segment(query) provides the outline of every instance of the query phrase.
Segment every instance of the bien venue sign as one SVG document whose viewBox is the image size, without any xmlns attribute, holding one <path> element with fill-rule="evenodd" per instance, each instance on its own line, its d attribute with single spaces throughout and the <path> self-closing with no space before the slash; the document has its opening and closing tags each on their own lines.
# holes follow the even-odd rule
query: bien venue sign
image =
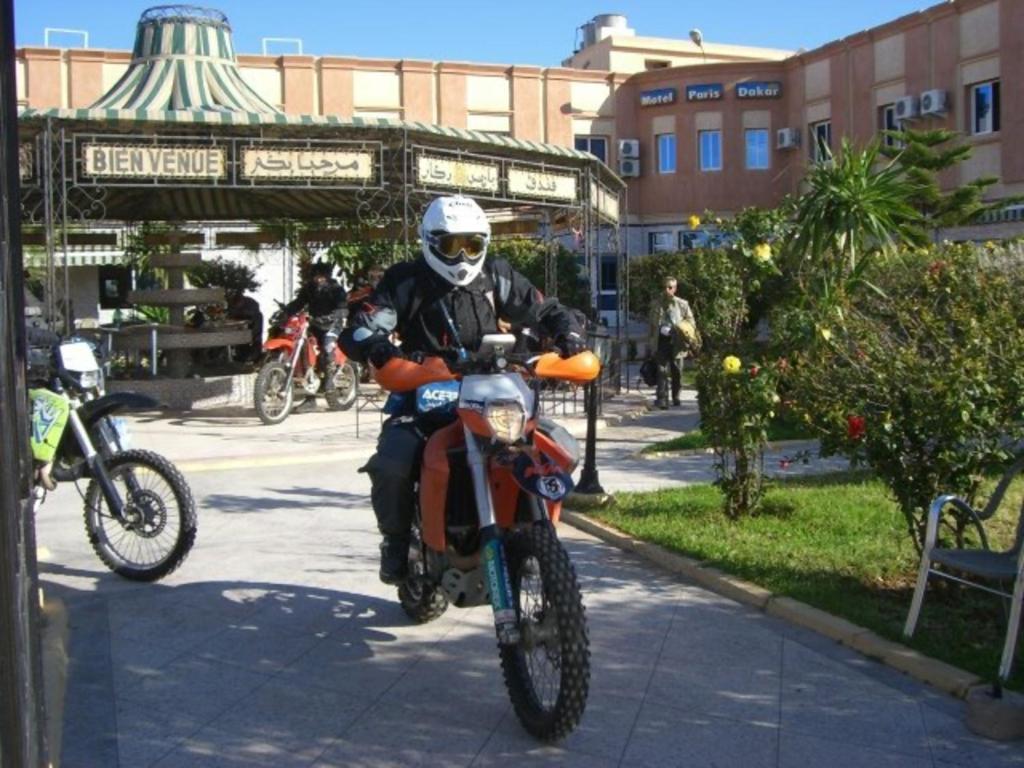
<svg viewBox="0 0 1024 768">
<path fill-rule="evenodd" d="M 247 147 L 242 149 L 242 175 L 251 179 L 281 179 L 366 180 L 373 177 L 373 156 L 370 152 L 305 149 L 258 148 Z"/>
<path fill-rule="evenodd" d="M 220 179 L 226 177 L 226 150 L 222 147 L 194 146 L 161 146 L 138 144 L 93 144 L 84 144 L 83 153 L 84 172 L 87 176 L 100 177 L 134 178 Z"/>
<path fill-rule="evenodd" d="M 489 192 L 497 192 L 499 184 L 499 171 L 497 165 L 477 162 L 471 162 L 449 158 L 421 154 L 417 159 L 417 178 L 420 185 L 471 189 Z"/>
<path fill-rule="evenodd" d="M 738 83 L 736 86 L 736 96 L 740 99 L 749 99 L 780 98 L 782 94 L 782 83 L 778 81 L 757 81 L 753 82 Z"/>
<path fill-rule="evenodd" d="M 689 102 L 717 101 L 723 99 L 724 95 L 724 89 L 722 84 L 696 84 L 686 86 L 686 100 Z"/>
<path fill-rule="evenodd" d="M 671 104 L 676 102 L 677 92 L 676 88 L 661 88 L 652 90 L 642 91 L 640 95 L 640 105 L 643 107 Z"/>
<path fill-rule="evenodd" d="M 509 193 L 523 196 L 550 199 L 573 201 L 577 198 L 577 178 L 572 175 L 552 173 L 520 168 L 513 168 L 508 171 L 507 185 Z"/>
</svg>

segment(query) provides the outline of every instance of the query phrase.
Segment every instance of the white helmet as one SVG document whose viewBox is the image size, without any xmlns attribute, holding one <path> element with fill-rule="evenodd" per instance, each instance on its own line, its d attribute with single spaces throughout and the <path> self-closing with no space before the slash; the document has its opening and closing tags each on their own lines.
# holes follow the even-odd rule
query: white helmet
<svg viewBox="0 0 1024 768">
<path fill-rule="evenodd" d="M 491 232 L 490 225 L 482 208 L 472 199 L 461 195 L 440 197 L 431 202 L 424 215 L 421 229 L 422 251 L 428 265 L 444 279 L 457 286 L 465 286 L 472 282 L 482 270 Z"/>
</svg>

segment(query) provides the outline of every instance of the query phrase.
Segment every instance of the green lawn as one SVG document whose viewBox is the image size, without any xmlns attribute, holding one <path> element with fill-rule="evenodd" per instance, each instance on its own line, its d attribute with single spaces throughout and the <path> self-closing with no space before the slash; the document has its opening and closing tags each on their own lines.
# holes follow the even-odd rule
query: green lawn
<svg viewBox="0 0 1024 768">
<path fill-rule="evenodd" d="M 705 561 L 779 594 L 789 596 L 871 629 L 885 637 L 899 641 L 911 597 L 919 561 L 897 507 L 887 497 L 884 485 L 864 474 L 846 474 L 782 481 L 769 490 L 761 515 L 733 523 L 720 511 L 721 496 L 715 487 L 703 485 L 651 493 L 618 495 L 614 506 L 593 513 L 600 519 L 634 536 Z M 989 679 L 996 673 L 1005 631 L 1005 616 L 998 598 L 932 578 L 912 647 Z M 1016 485 L 990 529 L 994 548 L 1011 542 L 1024 483 Z M 1021 648 L 1012 687 L 1024 689 L 1024 652 Z"/>
<path fill-rule="evenodd" d="M 640 452 L 646 454 L 711 448 L 711 444 L 699 428 L 681 434 L 680 436 L 669 440 L 650 444 Z M 793 422 L 780 420 L 771 422 L 768 431 L 768 437 L 769 441 L 813 439 L 813 436 L 804 425 Z"/>
</svg>

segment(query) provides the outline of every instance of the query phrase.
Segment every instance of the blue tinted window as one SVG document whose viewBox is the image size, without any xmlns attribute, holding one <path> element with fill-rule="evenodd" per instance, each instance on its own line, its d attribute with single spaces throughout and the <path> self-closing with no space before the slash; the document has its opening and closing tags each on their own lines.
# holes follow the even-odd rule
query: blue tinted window
<svg viewBox="0 0 1024 768">
<path fill-rule="evenodd" d="M 674 173 L 676 170 L 676 138 L 674 134 L 662 134 L 657 136 L 657 146 L 658 174 Z"/>
<path fill-rule="evenodd" d="M 710 131 L 699 131 L 699 138 L 700 171 L 718 171 L 722 169 L 721 132 L 717 130 Z"/>
<path fill-rule="evenodd" d="M 770 168 L 768 129 L 748 129 L 745 134 L 746 144 L 746 165 L 748 169 L 760 170 Z"/>
<path fill-rule="evenodd" d="M 588 152 L 592 154 L 603 162 L 607 163 L 608 159 L 607 150 L 607 138 L 605 137 L 580 135 L 575 137 L 574 144 L 577 150 Z"/>
</svg>

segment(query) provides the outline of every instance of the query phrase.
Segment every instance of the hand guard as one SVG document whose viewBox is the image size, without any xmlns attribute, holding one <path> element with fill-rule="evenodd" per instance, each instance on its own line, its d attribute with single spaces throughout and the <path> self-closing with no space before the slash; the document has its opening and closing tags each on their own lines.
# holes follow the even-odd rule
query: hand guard
<svg viewBox="0 0 1024 768">
<path fill-rule="evenodd" d="M 400 355 L 399 349 L 389 342 L 380 342 L 371 347 L 367 355 L 367 360 L 372 364 L 374 368 L 380 369 L 391 359 Z"/>
<path fill-rule="evenodd" d="M 587 348 L 584 338 L 578 333 L 574 332 L 561 335 L 555 340 L 555 345 L 558 350 L 561 357 L 568 358 L 585 351 Z"/>
</svg>

